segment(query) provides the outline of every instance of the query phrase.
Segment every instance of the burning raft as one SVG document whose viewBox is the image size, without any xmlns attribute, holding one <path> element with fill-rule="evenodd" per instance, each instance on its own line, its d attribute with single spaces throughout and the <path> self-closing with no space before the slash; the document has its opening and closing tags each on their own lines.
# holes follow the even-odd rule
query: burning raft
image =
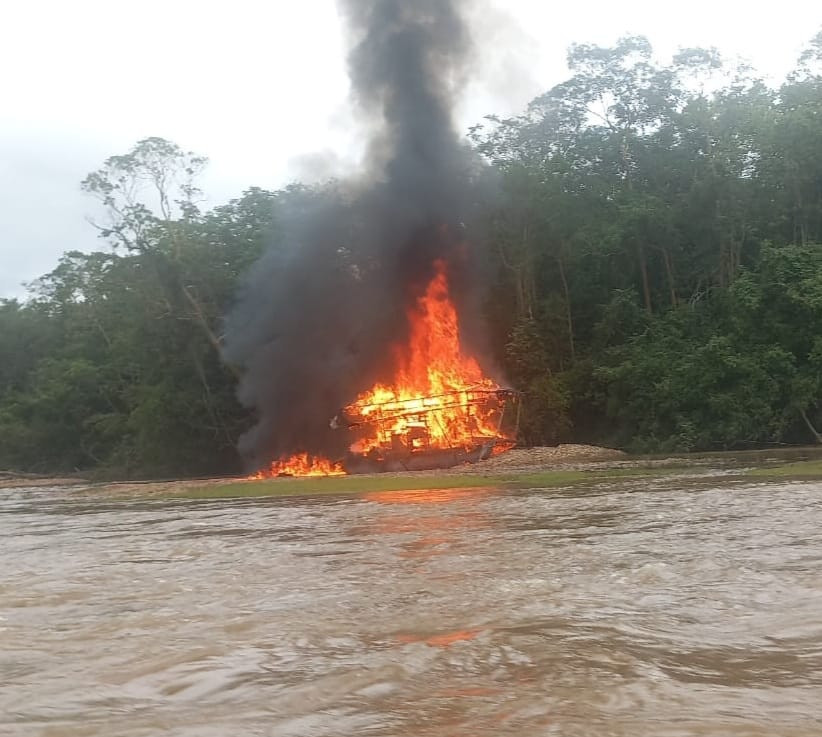
<svg viewBox="0 0 822 737">
<path fill-rule="evenodd" d="M 359 401 L 343 409 L 331 422 L 333 428 L 348 431 L 351 439 L 349 451 L 338 466 L 347 473 L 365 473 L 446 468 L 463 463 L 477 462 L 512 446 L 519 419 L 519 394 L 510 389 L 492 388 L 479 388 L 454 391 L 438 395 L 405 399 L 390 398 L 384 401 Z"/>
<path fill-rule="evenodd" d="M 519 422 L 520 394 L 502 387 L 484 374 L 475 358 L 464 353 L 459 338 L 459 323 L 455 306 L 450 298 L 446 264 L 436 260 L 432 278 L 425 291 L 408 310 L 408 342 L 394 347 L 396 372 L 389 385 L 378 384 L 360 395 L 331 420 L 331 427 L 348 434 L 342 444 L 348 449 L 343 458 L 333 460 L 303 452 L 274 462 L 255 477 L 284 475 L 309 476 L 446 468 L 462 463 L 479 461 L 514 445 Z"/>
</svg>

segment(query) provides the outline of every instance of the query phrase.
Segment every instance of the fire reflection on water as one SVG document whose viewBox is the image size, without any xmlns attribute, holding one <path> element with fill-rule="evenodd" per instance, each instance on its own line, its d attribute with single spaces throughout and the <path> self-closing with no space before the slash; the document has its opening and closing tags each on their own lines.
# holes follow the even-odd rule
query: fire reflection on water
<svg viewBox="0 0 822 737">
<path fill-rule="evenodd" d="M 384 507 L 361 531 L 380 536 L 404 536 L 404 542 L 398 556 L 408 560 L 415 560 L 422 564 L 433 557 L 447 554 L 462 536 L 487 530 L 492 524 L 491 517 L 478 510 L 479 502 L 499 492 L 484 488 L 464 489 L 429 489 L 416 491 L 370 492 L 362 495 L 362 499 Z M 446 648 L 456 643 L 466 642 L 474 639 L 484 630 L 477 626 L 439 632 L 398 632 L 394 638 L 401 645 L 423 643 L 431 647 Z M 430 511 L 421 512 L 420 507 L 430 507 Z"/>
<path fill-rule="evenodd" d="M 478 502 L 500 492 L 489 489 L 477 488 L 473 489 L 433 489 L 409 491 L 370 492 L 360 495 L 363 500 L 380 505 L 381 509 L 361 529 L 369 534 L 404 536 L 400 557 L 425 559 L 447 552 L 449 547 L 459 543 L 465 534 L 487 529 L 493 522 L 488 515 L 480 510 Z M 429 507 L 430 511 L 421 511 L 420 507 Z"/>
</svg>

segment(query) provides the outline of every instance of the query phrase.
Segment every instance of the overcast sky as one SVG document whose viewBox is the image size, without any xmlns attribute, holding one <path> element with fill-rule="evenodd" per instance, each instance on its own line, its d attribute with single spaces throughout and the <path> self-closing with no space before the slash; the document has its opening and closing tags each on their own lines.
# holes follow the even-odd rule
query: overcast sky
<svg viewBox="0 0 822 737">
<path fill-rule="evenodd" d="M 206 0 L 4 0 L 0 43 L 0 296 L 22 296 L 21 284 L 50 270 L 65 250 L 102 247 L 85 218 L 94 212 L 95 203 L 79 191 L 79 181 L 110 155 L 124 153 L 141 137 L 162 136 L 211 159 L 203 184 L 210 206 L 237 196 L 250 185 L 274 189 L 297 177 L 305 179 L 329 174 L 329 165 L 350 163 L 357 139 L 346 103 L 347 85 L 342 37 L 334 0 L 234 0 L 225 3 Z M 759 3 L 748 0 L 698 0 L 677 4 L 648 0 L 593 0 L 557 3 L 544 0 L 486 0 L 474 20 L 480 42 L 480 63 L 458 109 L 458 123 L 465 129 L 488 113 L 510 114 L 566 76 L 565 50 L 572 41 L 611 44 L 624 33 L 646 34 L 663 60 L 681 47 L 716 46 L 727 56 L 742 56 L 775 83 L 791 69 L 802 47 L 822 27 L 822 3 L 805 0 Z"/>
</svg>

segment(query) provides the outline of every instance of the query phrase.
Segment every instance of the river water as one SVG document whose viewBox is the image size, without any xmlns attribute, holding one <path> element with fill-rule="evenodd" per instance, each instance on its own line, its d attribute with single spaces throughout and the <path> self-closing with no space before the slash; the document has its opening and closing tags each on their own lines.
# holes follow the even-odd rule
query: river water
<svg viewBox="0 0 822 737">
<path fill-rule="evenodd" d="M 658 478 L 555 490 L 503 491 L 488 489 L 371 494 L 354 497 L 208 501 L 104 501 L 66 490 L 0 490 L 0 735 L 88 736 L 403 735 L 426 736 L 527 735 L 669 737 L 689 735 L 822 736 L 822 485 L 812 483 L 759 484 Z"/>
</svg>

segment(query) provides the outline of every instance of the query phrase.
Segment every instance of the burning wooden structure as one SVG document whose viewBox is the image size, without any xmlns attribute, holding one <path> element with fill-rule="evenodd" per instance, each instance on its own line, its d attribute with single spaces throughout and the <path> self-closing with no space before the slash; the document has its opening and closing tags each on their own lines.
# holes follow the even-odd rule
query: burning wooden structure
<svg viewBox="0 0 822 737">
<path fill-rule="evenodd" d="M 394 374 L 389 383 L 376 385 L 362 393 L 331 420 L 331 427 L 346 433 L 344 457 L 330 458 L 302 450 L 290 457 L 277 460 L 255 477 L 283 475 L 311 476 L 443 468 L 484 459 L 513 446 L 519 423 L 520 394 L 502 386 L 485 374 L 476 358 L 465 351 L 460 341 L 458 315 L 450 296 L 446 262 L 439 260 L 433 263 L 433 274 L 427 287 L 407 310 L 408 336 L 393 347 Z"/>
<path fill-rule="evenodd" d="M 407 399 L 393 399 L 367 404 L 357 402 L 344 409 L 332 422 L 332 426 L 347 431 L 350 435 L 349 451 L 340 464 L 347 473 L 363 473 L 444 468 L 485 459 L 512 446 L 519 422 L 520 396 L 514 390 L 498 388 L 477 388 L 451 391 L 443 394 Z"/>
</svg>

